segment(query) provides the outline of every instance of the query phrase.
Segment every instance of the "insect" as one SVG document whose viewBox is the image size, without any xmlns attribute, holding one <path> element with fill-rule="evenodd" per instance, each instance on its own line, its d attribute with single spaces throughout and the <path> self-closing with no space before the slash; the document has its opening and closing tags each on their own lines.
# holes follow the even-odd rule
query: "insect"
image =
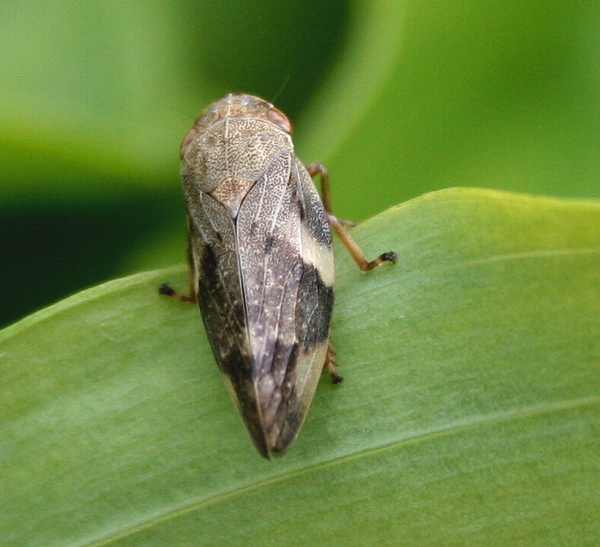
<svg viewBox="0 0 600 547">
<path fill-rule="evenodd" d="M 323 164 L 313 163 L 305 167 L 296 156 L 291 138 L 292 126 L 287 117 L 270 103 L 251 95 L 229 94 L 212 104 L 196 121 L 185 137 L 181 146 L 182 178 L 188 213 L 190 293 L 187 297 L 164 284 L 158 292 L 185 301 L 198 301 L 206 330 L 216 360 L 258 452 L 266 458 L 284 453 L 296 437 L 306 415 L 324 365 L 329 369 L 334 383 L 343 381 L 336 368 L 334 351 L 328 341 L 333 303 L 334 266 L 330 226 L 334 229 L 361 269 L 370 270 L 385 261 L 396 262 L 396 253 L 386 252 L 372 262 L 367 261 L 342 222 L 332 214 L 328 174 Z M 321 180 L 322 199 L 311 178 L 318 174 Z"/>
</svg>

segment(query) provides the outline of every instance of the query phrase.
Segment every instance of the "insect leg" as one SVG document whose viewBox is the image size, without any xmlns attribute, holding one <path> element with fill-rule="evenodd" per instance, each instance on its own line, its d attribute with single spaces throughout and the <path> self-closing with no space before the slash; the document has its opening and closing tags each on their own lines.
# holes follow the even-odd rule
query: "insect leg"
<svg viewBox="0 0 600 547">
<path fill-rule="evenodd" d="M 197 302 L 197 298 L 195 294 L 193 295 L 185 295 L 179 292 L 174 289 L 167 283 L 163 283 L 159 288 L 159 294 L 168 296 L 182 302 Z"/>
<path fill-rule="evenodd" d="M 188 243 L 188 273 L 189 291 L 189 295 L 185 295 L 175 290 L 167 283 L 163 283 L 159 288 L 159 294 L 168 296 L 182 302 L 197 302 L 197 292 L 195 286 L 193 271 L 193 263 L 191 249 L 190 245 Z"/>
<path fill-rule="evenodd" d="M 334 384 L 338 384 L 343 381 L 343 377 L 339 374 L 337 361 L 335 357 L 336 351 L 334 347 L 329 342 L 328 346 L 324 365 L 328 370 L 331 376 L 332 382 Z"/>
<path fill-rule="evenodd" d="M 312 177 L 318 174 L 320 175 L 322 192 L 322 199 L 328 218 L 330 224 L 361 270 L 366 271 L 371 270 L 386 260 L 395 264 L 397 260 L 397 254 L 391 251 L 384 253 L 372 261 L 368 261 L 365 256 L 348 231 L 346 226 L 350 225 L 354 225 L 354 223 L 338 219 L 332 212 L 331 201 L 331 196 L 328 172 L 325 166 L 319 162 L 313 162 L 307 166 L 307 170 Z"/>
</svg>

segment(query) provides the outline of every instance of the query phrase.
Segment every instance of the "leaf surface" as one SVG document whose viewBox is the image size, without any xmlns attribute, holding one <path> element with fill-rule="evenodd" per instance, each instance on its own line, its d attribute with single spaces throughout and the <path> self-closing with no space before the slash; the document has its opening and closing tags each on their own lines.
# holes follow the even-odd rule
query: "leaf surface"
<svg viewBox="0 0 600 547">
<path fill-rule="evenodd" d="M 257 455 L 218 375 L 196 307 L 158 296 L 157 286 L 166 281 L 184 289 L 187 275 L 181 267 L 135 275 L 83 291 L 0 332 L 0 358 L 3 382 L 0 434 L 0 528 L 8 544 L 67 545 L 178 545 L 191 544 L 271 545 L 456 544 L 517 545 L 582 544 L 600 534 L 600 376 L 600 207 L 593 202 L 560 200 L 471 189 L 455 189 L 424 195 L 356 226 L 353 233 L 369 257 L 393 248 L 400 261 L 365 274 L 358 271 L 343 249 L 337 247 L 337 297 L 332 336 L 346 382 L 332 387 L 325 374 L 298 440 L 284 458 L 266 462 Z"/>
</svg>

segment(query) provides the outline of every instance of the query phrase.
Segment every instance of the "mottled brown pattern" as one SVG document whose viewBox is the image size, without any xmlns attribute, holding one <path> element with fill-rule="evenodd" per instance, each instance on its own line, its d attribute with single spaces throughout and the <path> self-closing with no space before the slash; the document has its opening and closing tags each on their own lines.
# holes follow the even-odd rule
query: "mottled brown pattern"
<svg viewBox="0 0 600 547">
<path fill-rule="evenodd" d="M 216 187 L 210 193 L 215 199 L 227 207 L 232 218 L 236 218 L 238 214 L 241 203 L 246 194 L 256 181 L 252 180 L 233 177 L 225 179 Z"/>
<path fill-rule="evenodd" d="M 271 105 L 259 99 L 243 95 L 229 95 L 214 105 L 200 118 L 184 142 L 182 176 L 190 220 L 190 253 L 200 306 L 211 345 L 219 366 L 231 385 L 235 400 L 258 450 L 264 456 L 283 453 L 296 436 L 312 399 L 325 359 L 333 299 L 333 264 L 330 229 L 324 209 L 310 176 L 296 158 L 282 113 L 268 117 Z"/>
</svg>

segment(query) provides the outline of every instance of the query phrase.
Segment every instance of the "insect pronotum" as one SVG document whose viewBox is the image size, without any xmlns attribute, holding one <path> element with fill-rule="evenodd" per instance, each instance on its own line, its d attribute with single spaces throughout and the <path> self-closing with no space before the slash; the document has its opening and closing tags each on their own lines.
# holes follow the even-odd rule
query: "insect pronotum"
<svg viewBox="0 0 600 547">
<path fill-rule="evenodd" d="M 288 118 L 271 104 L 259 98 L 244 94 L 229 94 L 211 105 L 196 121 L 184 139 L 181 148 L 183 186 L 188 211 L 190 284 L 190 296 L 184 296 L 165 284 L 159 292 L 184 301 L 198 301 L 213 353 L 257 450 L 266 458 L 284 453 L 296 437 L 312 400 L 323 366 L 329 368 L 334 384 L 343 381 L 337 371 L 333 348 L 328 341 L 333 302 L 334 265 L 330 227 L 334 229 L 361 269 L 369 271 L 384 261 L 396 262 L 396 254 L 388 251 L 369 263 L 347 230 L 345 223 L 332 215 L 328 173 L 321 163 L 313 163 L 305 167 L 296 156 L 291 138 L 292 126 Z M 322 198 L 317 191 L 311 178 L 320 174 Z"/>
</svg>

